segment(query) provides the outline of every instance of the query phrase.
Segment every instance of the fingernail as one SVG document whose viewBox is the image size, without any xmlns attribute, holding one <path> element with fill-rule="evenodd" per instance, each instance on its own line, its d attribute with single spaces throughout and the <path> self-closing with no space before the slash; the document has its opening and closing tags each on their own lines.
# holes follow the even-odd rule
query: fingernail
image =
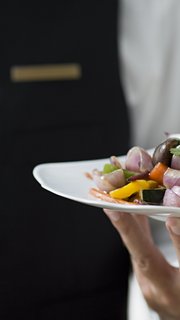
<svg viewBox="0 0 180 320">
<path fill-rule="evenodd" d="M 119 220 L 120 216 L 120 212 L 116 211 L 109 211 L 108 209 L 104 209 L 104 211 L 109 218 L 111 220 L 115 222 L 117 222 Z"/>
<path fill-rule="evenodd" d="M 166 224 L 167 224 L 168 229 L 170 229 L 170 231 L 176 235 L 180 236 L 180 222 L 178 218 L 176 219 L 177 218 L 170 218 L 168 219 Z M 177 220 L 178 219 L 178 222 Z"/>
</svg>

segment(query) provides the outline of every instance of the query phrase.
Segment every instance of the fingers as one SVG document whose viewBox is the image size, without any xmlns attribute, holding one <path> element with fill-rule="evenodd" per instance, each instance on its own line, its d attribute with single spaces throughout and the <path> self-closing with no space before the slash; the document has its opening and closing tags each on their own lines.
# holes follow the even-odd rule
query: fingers
<svg viewBox="0 0 180 320">
<path fill-rule="evenodd" d="M 152 241 L 146 217 L 142 216 L 133 216 L 130 214 L 117 211 L 113 211 L 105 209 L 104 208 L 104 212 L 105 212 L 120 235 L 123 241 L 132 257 L 137 257 L 146 256 L 147 254 L 148 247 L 151 245 Z"/>
<path fill-rule="evenodd" d="M 177 270 L 168 264 L 168 263 L 154 244 L 151 235 L 147 217 L 141 215 L 131 214 L 104 209 L 104 211 L 109 218 L 121 237 L 130 254 L 134 271 L 142 292 L 149 306 L 160 314 L 167 315 L 165 319 L 179 319 L 180 311 L 179 302 L 180 284 L 180 275 Z M 176 245 L 179 251 L 179 258 L 180 256 L 180 234 L 175 237 Z M 180 227 L 180 218 L 177 223 Z M 178 314 L 178 317 L 173 317 L 174 315 Z M 172 223 L 172 221 L 168 221 L 167 223 Z"/>
<path fill-rule="evenodd" d="M 165 260 L 158 250 L 154 245 L 151 235 L 150 231 L 147 217 L 140 215 L 133 215 L 126 213 L 104 209 L 104 211 L 110 219 L 112 223 L 117 230 L 121 237 L 131 256 L 132 262 L 137 275 L 143 274 L 148 277 L 154 280 L 160 280 L 162 272 L 161 271 L 162 265 L 164 268 L 165 264 L 168 267 Z"/>
<path fill-rule="evenodd" d="M 145 228 L 146 232 L 148 228 L 146 224 L 146 221 L 143 216 L 139 217 L 139 220 L 134 218 L 131 214 L 126 213 L 117 211 L 113 211 L 105 209 L 104 212 L 105 212 L 120 235 L 124 243 L 128 249 L 132 257 L 146 255 L 147 251 L 145 244 L 150 241 L 151 237 L 150 238 L 150 234 L 148 231 L 148 238 L 144 243 L 143 238 L 145 237 L 146 233 L 141 230 Z"/>
<path fill-rule="evenodd" d="M 179 263 L 180 265 L 180 218 L 171 217 L 168 217 L 167 221 L 166 219 L 166 226 L 168 230 L 173 243 L 175 248 Z"/>
</svg>

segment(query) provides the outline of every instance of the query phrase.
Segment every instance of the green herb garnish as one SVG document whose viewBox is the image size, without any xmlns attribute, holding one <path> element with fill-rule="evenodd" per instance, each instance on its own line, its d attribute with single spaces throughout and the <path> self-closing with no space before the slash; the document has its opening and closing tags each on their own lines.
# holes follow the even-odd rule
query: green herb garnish
<svg viewBox="0 0 180 320">
<path fill-rule="evenodd" d="M 178 156 L 180 156 L 180 148 L 171 148 L 170 151 L 173 155 Z"/>
</svg>

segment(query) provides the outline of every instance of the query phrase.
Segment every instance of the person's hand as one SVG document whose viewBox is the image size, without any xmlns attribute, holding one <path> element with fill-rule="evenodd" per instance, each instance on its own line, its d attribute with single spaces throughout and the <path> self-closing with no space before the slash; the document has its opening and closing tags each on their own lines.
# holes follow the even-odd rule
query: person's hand
<svg viewBox="0 0 180 320">
<path fill-rule="evenodd" d="M 117 230 L 121 237 L 130 254 L 131 259 L 134 272 L 138 281 L 143 294 L 149 306 L 158 313 L 162 320 L 180 320 L 180 274 L 179 269 L 170 265 L 163 256 L 153 242 L 148 222 L 148 218 L 142 215 L 133 215 L 117 211 L 112 211 L 108 209 L 104 209 L 104 211 L 111 221 L 113 225 Z M 167 218 L 166 225 L 169 233 L 174 244 L 179 262 L 180 264 L 180 219 L 176 218 Z"/>
<path fill-rule="evenodd" d="M 179 218 L 175 218 L 171 217 L 172 218 L 168 218 L 166 222 L 166 226 L 169 232 L 170 236 L 175 248 L 179 264 L 180 267 L 180 220 Z"/>
</svg>

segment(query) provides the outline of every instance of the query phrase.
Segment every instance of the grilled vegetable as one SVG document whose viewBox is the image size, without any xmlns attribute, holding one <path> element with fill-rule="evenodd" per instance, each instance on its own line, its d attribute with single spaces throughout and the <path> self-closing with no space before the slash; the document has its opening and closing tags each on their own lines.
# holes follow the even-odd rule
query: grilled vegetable
<svg viewBox="0 0 180 320">
<path fill-rule="evenodd" d="M 165 192 L 165 194 L 163 200 L 163 205 L 168 206 L 180 207 L 180 186 L 175 186 L 173 187 L 171 188 L 173 189 L 167 189 Z"/>
<path fill-rule="evenodd" d="M 168 166 L 170 166 L 172 155 L 172 154 L 170 151 L 170 149 L 175 148 L 180 144 L 180 140 L 172 138 L 169 138 L 163 142 L 156 147 L 154 151 L 152 159 L 153 163 L 153 165 L 155 165 L 159 162 L 163 163 Z"/>
<path fill-rule="evenodd" d="M 168 189 L 173 187 L 174 186 L 180 186 L 180 170 L 172 169 L 173 168 L 168 168 L 165 172 L 163 178 L 163 184 L 167 189 L 168 187 Z"/>
<path fill-rule="evenodd" d="M 171 148 L 170 151 L 172 154 L 171 164 L 171 168 L 175 169 L 180 170 L 180 145 L 179 145 L 175 148 Z"/>
<path fill-rule="evenodd" d="M 129 183 L 120 188 L 114 190 L 110 192 L 110 196 L 113 198 L 118 199 L 126 199 L 133 195 L 134 194 L 140 191 L 140 190 L 154 188 L 158 185 L 156 181 L 150 180 L 137 180 Z"/>
<path fill-rule="evenodd" d="M 156 181 L 161 185 L 163 185 L 163 180 L 164 174 L 168 168 L 168 166 L 161 162 L 158 162 L 153 168 L 150 172 L 149 174 L 149 178 Z"/>
<path fill-rule="evenodd" d="M 126 169 L 130 171 L 140 172 L 144 172 L 149 171 L 153 168 L 152 159 L 149 153 L 145 150 L 144 149 L 137 146 L 136 146 L 134 147 L 133 147 L 128 151 L 126 159 L 125 164 Z"/>
<path fill-rule="evenodd" d="M 110 173 L 118 169 L 118 167 L 110 163 L 106 163 L 103 168 L 103 169 L 102 173 L 105 174 Z"/>
<path fill-rule="evenodd" d="M 154 189 L 147 189 L 141 190 L 139 194 L 140 196 L 140 200 L 145 204 L 156 204 L 158 205 L 162 203 L 166 188 L 156 188 Z"/>
<path fill-rule="evenodd" d="M 96 169 L 95 168 L 92 172 L 92 177 L 96 185 L 100 190 L 108 192 L 115 189 L 123 186 L 126 182 L 124 174 L 123 169 L 114 170 L 114 171 L 104 174 L 100 171 Z"/>
<path fill-rule="evenodd" d="M 122 201 L 128 203 L 159 205 L 158 204 L 180 207 L 180 139 L 175 137 L 169 137 L 169 138 L 157 146 L 154 151 L 153 155 L 144 149 L 138 146 L 135 146 L 128 150 L 125 160 L 121 165 L 120 160 L 115 156 L 110 157 L 110 163 L 106 163 L 101 171 L 97 169 L 92 170 L 91 178 L 93 179 L 98 189 L 94 192 L 101 195 L 101 198 L 107 197 L 109 201 L 115 202 Z"/>
</svg>

